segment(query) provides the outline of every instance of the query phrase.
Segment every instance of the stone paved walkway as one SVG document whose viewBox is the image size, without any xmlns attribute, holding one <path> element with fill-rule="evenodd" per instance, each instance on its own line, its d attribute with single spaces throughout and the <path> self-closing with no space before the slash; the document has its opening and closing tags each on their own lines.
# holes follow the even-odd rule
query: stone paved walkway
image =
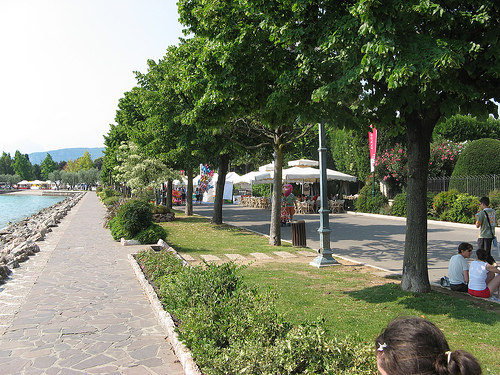
<svg viewBox="0 0 500 375">
<path fill-rule="evenodd" d="M 46 241 L 40 244 L 41 251 L 16 270 L 11 280 L 0 286 L 0 374 L 134 374 L 166 374 L 177 375 L 184 374 L 182 367 L 175 356 L 127 259 L 128 254 L 139 250 L 133 246 L 123 247 L 112 239 L 108 230 L 101 227 L 105 211 L 94 192 L 90 192 L 74 207 L 58 228 L 49 234 Z"/>
</svg>

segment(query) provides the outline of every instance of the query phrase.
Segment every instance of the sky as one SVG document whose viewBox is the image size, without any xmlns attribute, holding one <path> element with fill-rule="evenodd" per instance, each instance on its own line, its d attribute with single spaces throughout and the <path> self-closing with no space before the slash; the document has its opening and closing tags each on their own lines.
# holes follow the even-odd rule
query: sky
<svg viewBox="0 0 500 375">
<path fill-rule="evenodd" d="M 0 131 L 0 152 L 8 152 L 13 158 L 17 149 L 24 154 L 76 147 L 104 147 L 104 138 L 114 121 L 119 99 L 137 84 L 134 71 L 147 72 L 147 59 L 158 61 L 165 55 L 168 46 L 178 45 L 184 27 L 178 23 L 176 0 L 0 0 Z"/>
</svg>

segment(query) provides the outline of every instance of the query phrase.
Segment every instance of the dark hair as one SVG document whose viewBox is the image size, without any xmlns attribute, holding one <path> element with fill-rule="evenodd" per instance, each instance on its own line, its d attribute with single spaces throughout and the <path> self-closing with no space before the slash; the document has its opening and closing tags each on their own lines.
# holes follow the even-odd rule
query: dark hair
<svg viewBox="0 0 500 375">
<path fill-rule="evenodd" d="M 487 251 L 483 249 L 479 249 L 476 251 L 476 255 L 479 260 L 483 261 L 487 261 L 488 257 Z"/>
<path fill-rule="evenodd" d="M 384 353 L 380 359 L 380 366 L 389 375 L 480 375 L 482 371 L 478 361 L 469 353 L 462 350 L 450 351 L 448 344 L 442 332 L 432 323 L 424 319 L 416 317 L 397 318 L 390 322 L 386 329 L 375 339 L 377 351 Z"/>
<path fill-rule="evenodd" d="M 490 202 L 489 197 L 483 196 L 485 197 L 481 197 L 479 200 L 479 202 L 485 204 L 487 206 L 489 206 Z"/>
<path fill-rule="evenodd" d="M 470 243 L 465 242 L 461 243 L 458 247 L 458 252 L 460 255 L 461 251 L 462 251 L 470 249 L 474 248 L 473 247 Z"/>
</svg>

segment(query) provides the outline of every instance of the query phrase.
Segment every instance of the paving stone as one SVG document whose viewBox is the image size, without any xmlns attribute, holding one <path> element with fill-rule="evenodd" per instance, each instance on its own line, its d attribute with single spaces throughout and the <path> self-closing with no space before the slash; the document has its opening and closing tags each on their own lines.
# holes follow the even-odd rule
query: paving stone
<svg viewBox="0 0 500 375">
<path fill-rule="evenodd" d="M 193 261 L 197 260 L 191 256 L 187 254 L 181 254 L 182 258 L 189 262 Z"/>
<path fill-rule="evenodd" d="M 201 258 L 208 262 L 213 261 L 220 261 L 222 260 L 218 257 L 214 255 L 200 255 Z"/>
<path fill-rule="evenodd" d="M 243 256 L 239 254 L 225 254 L 225 256 L 229 258 L 229 259 L 233 261 L 241 260 L 245 260 L 247 259 Z"/>
<path fill-rule="evenodd" d="M 85 370 L 89 368 L 110 364 L 110 363 L 114 362 L 114 359 L 110 357 L 100 354 L 99 354 L 81 362 L 74 366 L 73 367 L 74 369 Z"/>
<path fill-rule="evenodd" d="M 268 260 L 275 259 L 267 254 L 263 253 L 256 252 L 258 253 L 250 253 L 250 255 L 257 259 L 262 260 Z"/>
<path fill-rule="evenodd" d="M 294 258 L 298 257 L 297 255 L 284 251 L 277 251 L 273 253 L 282 258 Z"/>
</svg>

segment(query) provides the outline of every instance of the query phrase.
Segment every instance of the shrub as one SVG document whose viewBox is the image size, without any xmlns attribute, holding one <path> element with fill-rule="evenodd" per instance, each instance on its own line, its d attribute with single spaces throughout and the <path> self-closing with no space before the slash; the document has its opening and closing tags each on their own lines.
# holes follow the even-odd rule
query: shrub
<svg viewBox="0 0 500 375">
<path fill-rule="evenodd" d="M 471 196 L 465 193 L 461 193 L 456 196 L 456 198 L 449 209 L 445 211 L 440 215 L 440 219 L 448 221 L 461 223 L 472 224 L 475 222 L 475 215 L 478 211 L 479 206 L 479 202 L 477 197 Z"/>
<path fill-rule="evenodd" d="M 155 214 L 164 214 L 169 213 L 172 211 L 168 207 L 164 205 L 160 205 L 152 204 L 152 213 Z"/>
<path fill-rule="evenodd" d="M 440 192 L 435 196 L 433 206 L 436 212 L 436 215 L 439 217 L 447 210 L 451 208 L 459 193 L 457 189 L 451 189 L 448 191 Z"/>
<path fill-rule="evenodd" d="M 156 252 L 152 250 L 146 250 L 140 252 L 135 256 L 145 274 L 152 280 L 157 280 L 169 274 L 175 274 L 181 271 L 183 267 L 181 260 L 170 253 L 166 251 L 162 251 Z"/>
<path fill-rule="evenodd" d="M 434 130 L 435 135 L 439 134 L 450 140 L 458 142 L 470 141 L 487 137 L 494 138 L 500 138 L 500 121 L 489 117 L 486 121 L 479 120 L 475 117 L 459 115 L 456 115 L 437 125 Z"/>
<path fill-rule="evenodd" d="M 178 330 L 180 338 L 190 349 L 204 374 L 304 374 L 321 373 L 340 374 L 376 374 L 376 368 L 371 344 L 363 343 L 359 339 L 350 337 L 343 339 L 325 339 L 324 323 L 321 319 L 315 322 L 309 322 L 295 327 L 285 321 L 276 311 L 276 295 L 270 291 L 261 292 L 244 284 L 239 272 L 240 268 L 231 263 L 219 264 L 208 264 L 192 268 L 182 267 L 172 254 L 165 251 L 159 252 L 148 251 L 139 253 L 137 257 L 148 277 L 157 288 L 160 297 L 169 312 L 173 313 L 182 322 Z"/>
<path fill-rule="evenodd" d="M 461 176 L 487 175 L 494 174 L 500 174 L 500 140 L 485 138 L 483 139 L 475 140 L 468 144 L 462 152 L 457 162 L 453 171 L 452 177 Z M 450 184 L 452 184 L 453 178 Z"/>
<path fill-rule="evenodd" d="M 384 213 L 384 209 L 388 204 L 388 198 L 381 193 L 379 186 L 379 184 L 375 184 L 375 195 L 376 196 L 372 197 L 372 183 L 367 183 L 360 191 L 359 196 L 354 203 L 355 209 L 360 212 L 375 213 Z"/>
<path fill-rule="evenodd" d="M 103 189 L 97 193 L 99 195 L 101 199 L 109 198 L 115 196 L 119 196 L 123 195 L 119 192 L 115 190 L 110 188 L 105 188 L 107 189 Z"/>
<path fill-rule="evenodd" d="M 407 192 L 405 191 L 395 196 L 393 204 L 391 207 L 391 214 L 395 216 L 406 217 L 407 215 Z M 433 215 L 434 210 L 433 207 L 433 203 L 435 195 L 431 192 L 427 192 L 427 217 L 430 219 L 434 218 Z"/>
<path fill-rule="evenodd" d="M 109 221 L 109 226 L 112 235 L 115 240 L 119 240 L 120 238 L 131 239 L 135 237 L 140 231 L 149 227 L 152 223 L 152 219 L 151 206 L 146 202 L 138 200 L 130 200 L 119 208 L 115 217 Z"/>
<path fill-rule="evenodd" d="M 406 217 L 407 209 L 407 194 L 405 190 L 403 193 L 398 194 L 394 197 L 394 201 L 391 207 L 391 214 L 395 216 Z"/>
<path fill-rule="evenodd" d="M 152 244 L 157 243 L 159 239 L 165 240 L 167 235 L 166 230 L 161 226 L 153 222 L 148 228 L 144 229 L 137 234 L 134 239 L 139 241 L 142 244 Z"/>
<path fill-rule="evenodd" d="M 496 209 L 500 209 L 500 190 L 492 190 L 494 191 L 490 191 L 489 195 L 490 203 L 490 207 Z"/>
<path fill-rule="evenodd" d="M 110 196 L 112 197 L 107 197 L 102 199 L 102 203 L 107 207 L 112 206 L 118 203 L 122 198 L 119 196 Z"/>
</svg>

